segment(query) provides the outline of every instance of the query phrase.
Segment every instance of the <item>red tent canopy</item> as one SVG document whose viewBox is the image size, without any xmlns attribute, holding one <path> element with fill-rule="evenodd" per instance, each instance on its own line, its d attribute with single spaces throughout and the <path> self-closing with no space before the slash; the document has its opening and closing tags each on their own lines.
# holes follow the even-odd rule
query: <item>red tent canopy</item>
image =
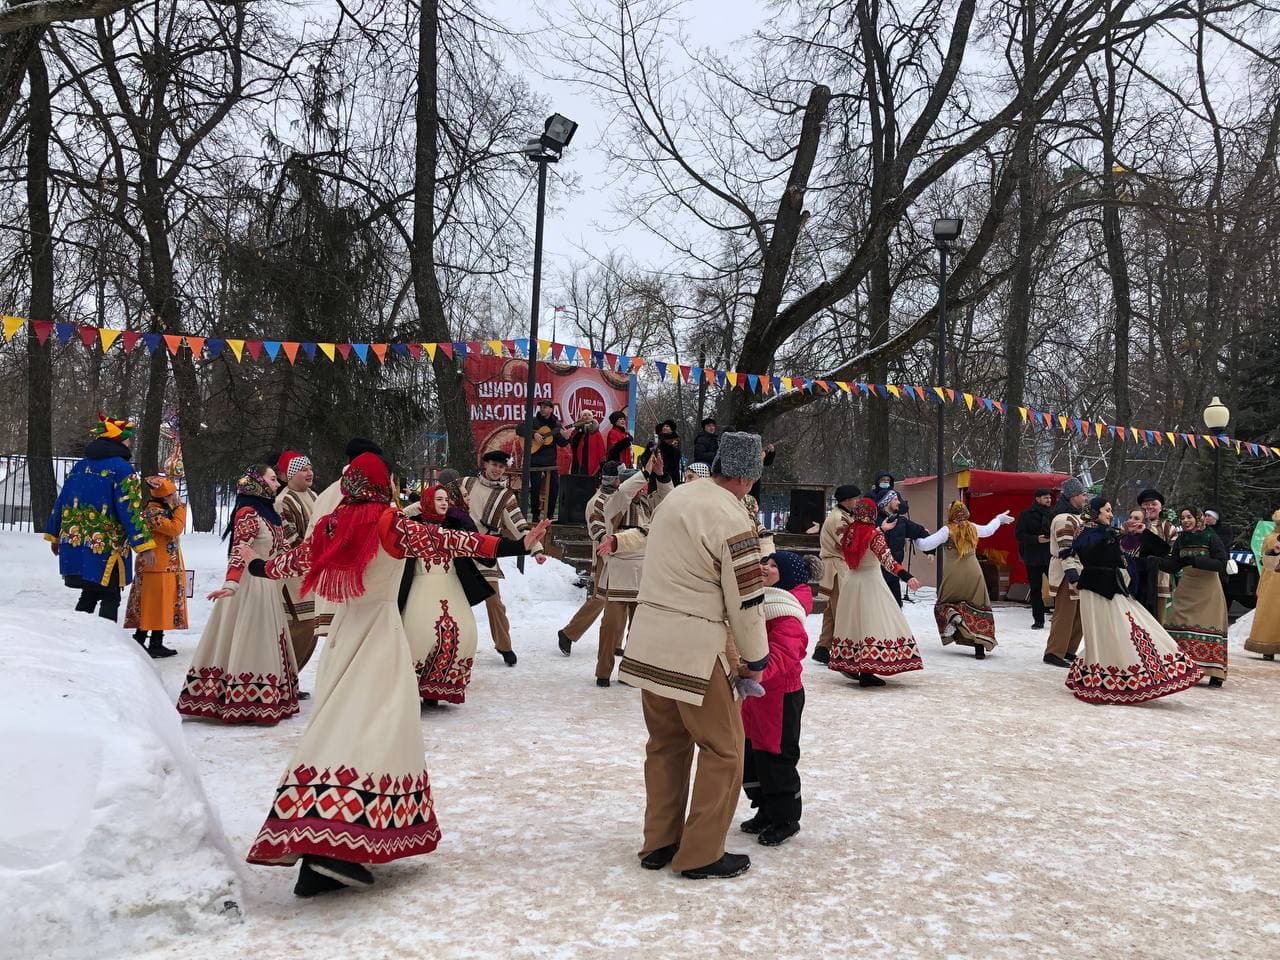
<svg viewBox="0 0 1280 960">
<path fill-rule="evenodd" d="M 1035 489 L 1048 488 L 1054 491 L 1055 500 L 1062 484 L 1068 479 L 1068 474 L 1050 473 L 1025 473 L 969 469 L 954 474 L 954 481 L 970 510 L 972 522 L 984 524 L 1007 509 L 1015 518 L 1033 503 Z M 1025 583 L 1028 579 L 1019 555 L 1013 525 L 1007 525 L 979 544 L 979 553 L 1009 572 L 1008 583 Z M 898 486 L 904 488 L 923 483 L 932 484 L 936 477 L 930 475 L 905 479 Z"/>
</svg>

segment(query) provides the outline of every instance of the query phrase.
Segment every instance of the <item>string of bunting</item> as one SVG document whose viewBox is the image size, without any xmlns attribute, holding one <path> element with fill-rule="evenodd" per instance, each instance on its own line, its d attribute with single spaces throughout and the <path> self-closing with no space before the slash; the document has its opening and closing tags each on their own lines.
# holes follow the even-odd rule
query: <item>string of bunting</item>
<svg viewBox="0 0 1280 960">
<path fill-rule="evenodd" d="M 540 339 L 534 344 L 528 338 L 438 342 L 346 343 L 210 337 L 149 332 L 26 319 L 7 315 L 2 317 L 4 340 L 10 341 L 27 326 L 42 345 L 52 336 L 63 346 L 77 339 L 87 349 L 100 348 L 105 354 L 119 342 L 125 354 L 142 345 L 149 356 L 162 347 L 175 357 L 184 349 L 194 358 L 211 360 L 229 356 L 242 363 L 246 352 L 253 361 L 276 362 L 282 355 L 292 366 L 300 356 L 311 362 L 319 355 L 331 362 L 352 360 L 368 365 L 371 356 L 382 364 L 395 357 L 435 360 L 438 353 L 459 362 L 472 354 L 527 359 L 536 346 L 537 359 L 588 366 L 627 375 L 649 370 L 674 383 L 704 384 L 765 395 L 801 392 L 915 400 L 964 406 L 969 412 L 986 412 L 1004 416 L 1010 413 L 1007 403 L 949 387 L 906 384 L 883 384 L 738 372 L 612 353 Z M 1023 424 L 1084 438 L 1114 438 L 1137 445 L 1224 449 L 1259 458 L 1280 458 L 1280 447 L 1236 439 L 1223 434 L 1201 434 L 1127 426 L 1017 406 Z"/>
</svg>

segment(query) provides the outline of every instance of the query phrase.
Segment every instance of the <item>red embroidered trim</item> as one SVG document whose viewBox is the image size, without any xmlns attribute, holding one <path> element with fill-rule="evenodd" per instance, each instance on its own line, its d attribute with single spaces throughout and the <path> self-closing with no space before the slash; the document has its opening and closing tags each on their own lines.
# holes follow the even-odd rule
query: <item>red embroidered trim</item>
<svg viewBox="0 0 1280 960">
<path fill-rule="evenodd" d="M 424 699 L 444 700 L 453 703 L 463 703 L 465 699 L 465 688 L 469 682 L 474 658 L 457 659 L 459 644 L 459 625 L 449 612 L 447 600 L 441 599 L 442 614 L 435 622 L 436 645 L 426 659 L 415 663 L 415 671 L 418 678 L 419 696 Z"/>
<path fill-rule="evenodd" d="M 878 638 L 866 637 L 859 642 L 850 638 L 832 637 L 828 669 L 839 672 L 868 673 L 879 675 L 892 675 L 924 668 L 914 636 L 892 638 Z"/>
<path fill-rule="evenodd" d="M 1198 683 L 1204 676 L 1201 670 L 1180 651 L 1172 654 L 1159 652 L 1148 632 L 1136 624 L 1131 615 L 1126 614 L 1130 627 L 1130 639 L 1137 657 L 1137 662 L 1123 667 L 1086 662 L 1082 656 L 1073 663 L 1066 680 L 1066 685 L 1076 697 L 1087 702 L 1107 704 L 1137 704 L 1182 691 Z"/>
<path fill-rule="evenodd" d="M 219 720 L 227 724 L 244 723 L 272 725 L 297 714 L 299 710 L 297 676 L 291 669 L 286 636 L 283 630 L 277 640 L 279 652 L 285 672 L 283 677 L 275 674 L 257 675 L 248 673 L 230 674 L 223 667 L 212 665 L 188 672 L 176 704 L 177 711 L 184 716 Z"/>
<path fill-rule="evenodd" d="M 956 638 L 975 640 L 984 644 L 995 645 L 995 619 L 991 607 L 979 607 L 967 602 L 952 603 L 948 602 L 935 603 L 934 613 L 940 636 L 953 615 L 959 615 L 962 621 L 956 630 L 956 634 L 950 637 L 942 637 L 944 643 L 955 642 Z M 961 636 L 961 631 L 968 636 Z"/>
</svg>

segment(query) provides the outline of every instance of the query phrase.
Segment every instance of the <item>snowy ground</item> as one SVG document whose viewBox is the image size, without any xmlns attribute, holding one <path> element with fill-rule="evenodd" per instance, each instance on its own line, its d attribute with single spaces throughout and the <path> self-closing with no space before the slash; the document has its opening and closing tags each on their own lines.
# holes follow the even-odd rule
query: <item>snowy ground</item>
<svg viewBox="0 0 1280 960">
<path fill-rule="evenodd" d="M 376 888 L 303 903 L 292 896 L 293 870 L 246 867 L 240 905 L 244 921 L 152 940 L 151 957 L 243 958 L 346 957 L 609 957 L 700 955 L 767 957 L 1180 958 L 1280 957 L 1280 845 L 1272 809 L 1280 786 L 1276 757 L 1280 663 L 1264 663 L 1241 650 L 1247 621 L 1232 628 L 1231 678 L 1221 691 L 1204 687 L 1142 707 L 1096 707 L 1076 701 L 1062 684 L 1066 672 L 1040 664 L 1045 633 L 1030 631 L 1027 608 L 1002 606 L 997 613 L 1000 648 L 984 662 L 938 643 L 927 601 L 908 606 L 927 669 L 868 691 L 810 663 L 803 740 L 803 832 L 782 848 L 764 849 L 733 829 L 729 849 L 753 854 L 753 869 L 738 881 L 696 883 L 638 869 L 644 732 L 636 690 L 593 686 L 594 631 L 566 661 L 555 648 L 555 633 L 580 600 L 566 568 L 553 563 L 505 582 L 520 665 L 509 670 L 488 645 L 486 625 L 468 704 L 423 713 L 428 762 L 444 837 L 437 853 L 380 868 Z M 277 779 L 310 714 L 309 701 L 299 717 L 267 730 L 184 723 L 187 743 L 234 851 L 243 854 L 261 823 Z M 55 569 L 35 537 L 0 536 L 6 574 L 16 561 L 24 583 Z M 188 536 L 183 545 L 201 596 L 220 578 L 221 547 L 209 536 Z M 175 697 L 209 605 L 195 601 L 192 632 L 169 639 L 182 655 L 158 664 L 163 685 Z M 40 592 L 39 604 L 69 610 L 74 594 L 53 586 Z M 87 929 L 50 931 L 50 938 L 93 938 Z M 536 587 L 548 599 L 517 605 Z M 315 660 L 302 677 L 304 689 L 313 684 Z M 12 602 L 35 606 L 23 591 Z"/>
</svg>

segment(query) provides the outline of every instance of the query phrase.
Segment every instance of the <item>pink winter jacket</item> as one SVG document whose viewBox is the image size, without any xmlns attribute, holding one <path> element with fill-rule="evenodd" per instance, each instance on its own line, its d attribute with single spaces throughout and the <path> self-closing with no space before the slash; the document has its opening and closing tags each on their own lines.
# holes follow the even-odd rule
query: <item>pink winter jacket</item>
<svg viewBox="0 0 1280 960">
<path fill-rule="evenodd" d="M 769 650 L 769 660 L 761 680 L 766 692 L 764 696 L 745 699 L 742 703 L 742 716 L 745 735 L 754 749 L 772 753 L 780 752 L 783 695 L 803 689 L 802 672 L 808 646 L 808 637 L 804 621 L 795 604 L 807 615 L 812 611 L 813 601 L 812 593 L 808 584 L 801 584 L 789 591 L 768 587 L 764 604 Z M 788 597 L 796 603 L 788 602 Z"/>
</svg>

